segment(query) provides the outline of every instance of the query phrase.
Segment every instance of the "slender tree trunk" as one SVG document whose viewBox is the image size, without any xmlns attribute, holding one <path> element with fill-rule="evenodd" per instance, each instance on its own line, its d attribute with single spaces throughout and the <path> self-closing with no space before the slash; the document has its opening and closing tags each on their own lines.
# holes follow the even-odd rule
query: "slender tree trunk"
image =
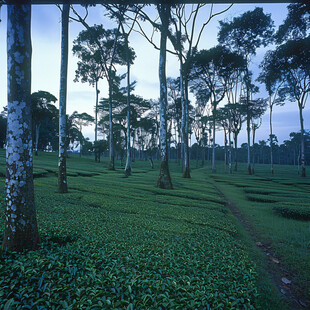
<svg viewBox="0 0 310 310">
<path fill-rule="evenodd" d="M 228 163 L 227 156 L 227 132 L 225 128 L 224 131 L 224 159 L 225 173 L 227 169 L 227 161 Z"/>
<path fill-rule="evenodd" d="M 59 107 L 59 159 L 58 168 L 59 166 L 58 175 L 58 193 L 68 193 L 67 183 L 66 164 L 67 150 L 66 146 L 67 134 L 66 104 L 67 94 L 67 82 L 68 60 L 68 41 L 69 19 L 69 15 L 70 5 L 64 3 L 62 13 L 62 29 L 61 52 L 61 61 L 60 84 Z"/>
<path fill-rule="evenodd" d="M 205 151 L 205 147 L 203 144 L 202 151 L 202 167 L 204 167 L 205 161 L 205 154 L 206 156 Z"/>
<path fill-rule="evenodd" d="M 183 61 L 181 57 L 179 57 L 180 67 L 180 85 L 181 103 L 181 107 L 182 111 L 181 118 L 181 156 L 182 166 L 182 170 L 183 176 L 185 173 L 185 165 L 186 167 L 185 160 L 185 141 L 189 138 L 186 138 L 185 126 L 186 120 L 186 109 L 185 105 L 186 105 L 184 90 L 184 83 L 183 78 L 184 74 L 183 69 Z"/>
<path fill-rule="evenodd" d="M 190 178 L 190 163 L 189 144 L 189 106 L 188 87 L 188 78 L 186 73 L 186 77 L 184 80 L 184 85 L 185 105 L 185 125 L 184 144 L 184 172 L 182 177 L 185 178 Z"/>
<path fill-rule="evenodd" d="M 182 141 L 180 145 L 180 149 L 181 165 L 181 171 L 183 174 L 184 170 L 184 144 Z"/>
<path fill-rule="evenodd" d="M 109 137 L 109 157 L 110 161 L 109 166 L 109 170 L 115 170 L 115 161 L 114 146 L 113 129 L 112 110 L 112 84 L 111 77 L 110 75 L 109 84 Z"/>
<path fill-rule="evenodd" d="M 272 117 L 273 107 L 270 101 L 270 115 L 269 119 L 270 133 L 270 158 L 271 170 L 271 174 L 274 175 L 274 171 L 273 158 L 273 134 L 272 121 Z M 271 101 L 271 97 L 269 100 Z"/>
<path fill-rule="evenodd" d="M 198 168 L 199 156 L 199 148 L 198 141 L 197 139 L 197 143 L 196 156 L 196 168 Z"/>
<path fill-rule="evenodd" d="M 238 161 L 237 157 L 238 153 L 237 140 L 237 134 L 234 134 L 234 138 L 235 154 L 235 164 L 234 171 L 237 171 Z"/>
<path fill-rule="evenodd" d="M 99 94 L 98 85 L 98 81 L 96 78 L 95 85 L 96 95 L 95 112 L 95 144 L 97 147 L 96 143 L 98 139 L 98 100 Z M 96 148 L 95 149 L 95 160 L 97 163 L 98 159 L 98 152 Z"/>
<path fill-rule="evenodd" d="M 301 131 L 301 148 L 300 146 L 301 154 L 301 175 L 302 177 L 306 177 L 305 159 L 305 154 L 304 129 L 302 110 L 303 110 L 300 104 L 299 105 L 299 115 Z"/>
<path fill-rule="evenodd" d="M 231 136 L 231 132 L 229 129 L 229 173 L 232 174 L 232 145 Z"/>
<path fill-rule="evenodd" d="M 212 152 L 212 172 L 214 173 L 216 172 L 215 155 L 215 141 L 216 131 L 215 116 L 216 112 L 216 108 L 214 105 L 213 112 L 213 135 Z"/>
<path fill-rule="evenodd" d="M 126 56 L 128 57 L 127 60 L 127 154 L 126 159 L 125 174 L 126 176 L 130 176 L 132 171 L 131 163 L 130 148 L 130 67 L 129 54 Z M 128 38 L 126 35 L 127 49 L 128 47 Z"/>
<path fill-rule="evenodd" d="M 132 150 L 132 162 L 135 162 L 135 132 L 133 132 L 134 134 L 133 135 L 132 148 L 131 152 Z"/>
<path fill-rule="evenodd" d="M 167 96 L 166 71 L 166 48 L 168 31 L 170 11 L 170 5 L 164 4 L 158 4 L 158 11 L 161 19 L 162 25 L 160 43 L 159 75 L 160 87 L 160 139 L 161 163 L 159 176 L 157 182 L 157 187 L 168 189 L 173 189 L 168 163 L 167 142 L 167 111 L 166 111 L 168 103 Z"/>
<path fill-rule="evenodd" d="M 38 146 L 39 134 L 40 124 L 38 125 L 36 125 L 36 134 L 35 149 L 35 156 L 38 156 Z"/>
<path fill-rule="evenodd" d="M 81 159 L 82 153 L 82 125 L 80 125 L 80 131 L 81 135 L 80 146 L 79 156 Z"/>
<path fill-rule="evenodd" d="M 250 123 L 250 118 L 248 114 L 247 119 L 247 158 L 248 172 L 250 176 L 252 174 L 251 167 L 251 154 L 250 149 L 251 145 L 250 140 L 250 134 L 251 130 Z"/>
<path fill-rule="evenodd" d="M 253 147 L 252 154 L 253 152 L 252 157 L 253 157 L 252 164 L 252 173 L 254 176 L 255 172 L 255 151 L 254 147 L 255 141 L 255 130 L 253 126 L 252 137 L 252 143 Z"/>
<path fill-rule="evenodd" d="M 24 5 L 8 5 L 7 32 L 7 59 L 8 81 L 8 105 L 7 128 L 6 171 L 6 218 L 2 248 L 13 251 L 21 251 L 25 249 L 35 250 L 40 240 L 37 226 L 36 213 L 34 198 L 33 173 L 32 148 L 32 135 L 31 130 L 32 126 L 31 97 L 31 34 L 30 30 L 31 20 L 31 4 Z"/>
</svg>

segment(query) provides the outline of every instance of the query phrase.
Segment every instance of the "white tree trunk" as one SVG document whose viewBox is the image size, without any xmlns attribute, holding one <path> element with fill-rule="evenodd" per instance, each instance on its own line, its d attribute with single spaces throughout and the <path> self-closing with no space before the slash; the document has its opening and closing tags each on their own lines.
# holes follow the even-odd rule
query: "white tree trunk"
<svg viewBox="0 0 310 310">
<path fill-rule="evenodd" d="M 59 193 L 65 193 L 68 191 L 67 186 L 66 163 L 66 155 L 67 151 L 66 146 L 67 133 L 66 112 L 67 86 L 68 55 L 68 37 L 69 19 L 69 15 L 70 5 L 64 3 L 62 13 L 62 27 L 61 50 L 61 62 L 60 83 L 59 106 L 59 159 L 58 168 L 59 166 L 58 175 L 58 189 Z"/>
<path fill-rule="evenodd" d="M 215 142 L 216 136 L 216 107 L 214 103 L 213 114 L 213 136 L 212 153 L 212 172 L 214 173 L 216 172 L 215 155 L 215 146 L 216 140 Z"/>
<path fill-rule="evenodd" d="M 190 178 L 190 166 L 189 145 L 189 107 L 188 86 L 188 78 L 187 74 L 185 74 L 184 83 L 184 115 L 185 113 L 184 120 L 185 124 L 184 125 L 184 138 L 183 136 L 184 142 L 184 170 L 183 177 L 186 178 Z M 182 110 L 183 112 L 183 107 Z"/>
<path fill-rule="evenodd" d="M 170 9 L 170 5 L 164 4 L 158 5 L 158 10 L 162 23 L 160 45 L 159 74 L 160 88 L 160 142 L 161 162 L 160 173 L 157 182 L 157 187 L 168 189 L 172 189 L 172 184 L 169 169 L 168 163 L 167 140 L 167 107 L 168 103 L 167 96 L 166 71 L 166 50 L 167 38 L 169 22 Z"/>
<path fill-rule="evenodd" d="M 113 127 L 113 123 L 112 104 L 112 83 L 111 78 L 110 76 L 109 85 L 109 139 L 109 155 L 110 161 L 109 166 L 109 170 L 115 170 L 115 161 L 114 146 Z"/>
<path fill-rule="evenodd" d="M 270 100 L 270 115 L 269 119 L 270 133 L 270 158 L 271 170 L 272 176 L 274 173 L 273 156 L 273 134 L 272 121 L 272 117 L 273 107 L 271 101 L 271 97 Z"/>
<path fill-rule="evenodd" d="M 251 129 L 250 124 L 250 117 L 248 114 L 247 119 L 247 158 L 248 172 L 251 176 L 252 172 L 251 167 L 251 154 L 250 149 L 251 145 L 250 138 Z"/>
<path fill-rule="evenodd" d="M 96 94 L 95 111 L 95 145 L 97 148 L 96 141 L 97 143 L 98 129 L 98 99 L 99 95 L 98 84 L 98 80 L 96 80 L 95 85 Z M 96 148 L 95 149 L 95 160 L 97 163 L 98 159 L 98 152 Z"/>
<path fill-rule="evenodd" d="M 130 68 L 129 51 L 127 57 L 127 152 L 126 161 L 125 172 L 126 176 L 130 176 L 132 171 L 131 163 L 131 159 L 130 140 Z M 128 35 L 126 35 L 126 42 L 127 48 L 129 48 L 128 43 Z"/>
<path fill-rule="evenodd" d="M 299 103 L 299 115 L 301 131 L 301 149 L 300 147 L 301 155 L 301 175 L 302 177 L 306 177 L 305 159 L 305 153 L 304 130 L 303 117 L 302 113 L 303 109 Z"/>
<path fill-rule="evenodd" d="M 35 140 L 36 138 L 35 143 L 35 155 L 38 156 L 38 144 L 39 136 L 40 124 L 37 124 L 36 127 L 36 136 Z"/>
<path fill-rule="evenodd" d="M 10 250 L 19 251 L 26 249 L 35 249 L 40 241 L 37 225 L 34 197 L 33 174 L 32 145 L 32 137 L 31 130 L 32 126 L 31 99 L 31 34 L 30 30 L 31 18 L 31 7 L 29 3 L 25 5 L 9 5 L 7 8 L 8 12 L 7 27 L 7 58 L 8 80 L 8 106 L 7 129 L 6 171 L 6 213 L 3 248 Z"/>
</svg>

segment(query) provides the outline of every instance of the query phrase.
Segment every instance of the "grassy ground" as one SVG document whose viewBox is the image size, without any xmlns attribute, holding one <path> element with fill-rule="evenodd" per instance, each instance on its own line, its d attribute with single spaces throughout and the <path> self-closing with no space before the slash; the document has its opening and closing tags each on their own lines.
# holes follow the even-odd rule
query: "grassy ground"
<svg viewBox="0 0 310 310">
<path fill-rule="evenodd" d="M 275 250 L 277 257 L 286 267 L 292 278 L 291 280 L 305 288 L 304 295 L 310 296 L 310 202 L 309 198 L 310 186 L 310 181 L 309 177 L 305 178 L 298 177 L 297 168 L 292 166 L 276 166 L 275 176 L 271 176 L 267 165 L 258 165 L 255 176 L 250 176 L 246 174 L 246 167 L 241 165 L 240 172 L 231 175 L 227 175 L 222 171 L 218 174 L 210 176 L 217 185 L 233 203 L 235 203 L 244 216 L 249 220 L 261 238 L 259 241 L 266 244 L 271 244 Z"/>
<path fill-rule="evenodd" d="M 309 264 L 309 251 L 307 243 L 309 239 L 309 222 L 302 222 L 281 217 L 272 211 L 272 205 L 288 200 L 280 193 L 289 193 L 296 180 L 289 177 L 261 182 L 262 177 L 249 177 L 241 174 L 229 176 L 221 172 L 215 175 L 209 174 L 209 168 L 192 169 L 192 179 L 182 179 L 177 164 L 172 163 L 171 167 L 174 189 L 169 191 L 159 189 L 154 186 L 158 173 L 158 164 L 153 171 L 146 162 L 136 161 L 133 166 L 134 175 L 126 179 L 120 166 L 116 171 L 107 171 L 107 161 L 99 164 L 88 158 L 69 157 L 68 162 L 68 181 L 70 193 L 63 195 L 57 193 L 57 155 L 40 153 L 34 160 L 35 189 L 38 220 L 42 243 L 38 251 L 19 254 L 2 252 L 0 258 L 0 309 L 60 309 L 278 309 L 287 309 L 262 267 L 259 251 L 251 245 L 246 235 L 226 205 L 215 186 L 219 186 L 229 194 L 229 198 L 236 201 L 246 216 L 253 217 L 253 222 L 266 238 L 274 238 L 279 245 L 279 253 L 293 263 L 293 253 L 301 264 L 303 255 L 308 255 L 298 270 L 298 274 L 305 279 Z M 244 191 L 249 188 L 258 188 L 257 181 L 265 188 L 282 192 L 271 196 L 278 202 L 261 203 L 248 200 L 248 196 L 263 195 Z M 1 202 L 0 226 L 2 232 L 4 225 L 4 152 L 0 153 L 0 184 Z M 310 183 L 308 178 L 308 183 L 296 185 L 299 192 L 305 193 Z M 281 247 L 286 238 L 291 241 Z M 272 222 L 279 228 L 272 229 Z"/>
</svg>

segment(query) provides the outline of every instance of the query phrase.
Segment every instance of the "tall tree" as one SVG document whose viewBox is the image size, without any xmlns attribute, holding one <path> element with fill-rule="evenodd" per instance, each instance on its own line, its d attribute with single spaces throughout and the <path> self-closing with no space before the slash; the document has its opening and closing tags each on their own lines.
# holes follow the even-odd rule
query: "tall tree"
<svg viewBox="0 0 310 310">
<path fill-rule="evenodd" d="M 58 193 L 67 193 L 68 191 L 67 183 L 66 162 L 67 153 L 66 142 L 66 130 L 67 126 L 66 121 L 67 120 L 66 115 L 67 88 L 68 55 L 69 19 L 70 4 L 64 4 L 62 10 L 61 45 L 61 60 L 60 81 L 59 104 L 59 147 L 58 180 Z"/>
<path fill-rule="evenodd" d="M 306 177 L 305 158 L 304 127 L 303 113 L 310 91 L 310 36 L 304 39 L 290 40 L 278 47 L 273 56 L 273 62 L 277 68 L 278 72 L 280 72 L 282 78 L 285 82 L 285 87 L 283 90 L 283 96 L 284 94 L 288 100 L 297 102 L 299 113 L 301 136 L 301 167 L 302 171 L 301 176 Z"/>
<path fill-rule="evenodd" d="M 86 38 L 92 35 L 92 33 L 86 31 L 84 39 L 79 39 L 74 40 L 72 50 L 74 55 L 75 55 L 81 60 L 77 62 L 78 67 L 76 71 L 75 81 L 75 82 L 81 80 L 82 83 L 88 82 L 90 85 L 95 86 L 96 97 L 95 98 L 95 143 L 98 138 L 98 100 L 100 92 L 98 86 L 99 82 L 103 77 L 103 71 L 100 63 L 101 59 L 101 54 L 99 50 L 94 50 L 94 46 L 89 42 L 92 41 Z M 95 161 L 97 161 L 97 154 L 95 151 Z"/>
<path fill-rule="evenodd" d="M 305 107 L 310 90 L 310 6 L 309 2 L 303 1 L 299 3 L 290 4 L 288 7 L 288 15 L 284 22 L 279 28 L 276 34 L 277 43 L 282 43 L 282 45 L 278 47 L 275 53 L 281 74 L 285 81 L 286 88 L 283 92 L 290 101 L 296 101 L 298 105 L 301 131 L 300 147 L 302 176 L 306 177 L 305 158 L 305 146 L 304 129 L 303 110 Z"/>
<path fill-rule="evenodd" d="M 77 113 L 76 111 L 72 114 L 75 114 L 74 119 L 74 121 L 77 125 L 81 134 L 80 145 L 80 149 L 79 153 L 81 158 L 83 145 L 83 139 L 85 142 L 85 138 L 83 136 L 82 132 L 83 126 L 88 126 L 95 121 L 93 117 L 90 115 L 84 112 L 82 113 Z"/>
<path fill-rule="evenodd" d="M 212 109 L 213 128 L 212 165 L 212 171 L 216 172 L 215 160 L 216 130 L 216 121 L 217 107 L 224 98 L 227 92 L 227 84 L 228 78 L 236 66 L 236 61 L 239 62 L 241 57 L 235 53 L 231 52 L 226 48 L 222 46 L 217 46 L 208 50 L 203 50 L 197 53 L 193 59 L 192 72 L 192 77 L 195 83 L 193 87 L 194 92 L 199 95 L 203 94 L 206 98 L 206 101 L 210 101 Z"/>
<path fill-rule="evenodd" d="M 109 146 L 110 160 L 109 169 L 113 170 L 115 169 L 114 162 L 114 149 L 113 126 L 112 103 L 113 91 L 115 83 L 117 83 L 117 77 L 115 65 L 126 65 L 126 57 L 130 52 L 131 60 L 133 60 L 134 56 L 133 50 L 127 50 L 127 46 L 123 37 L 120 32 L 120 23 L 118 28 L 105 30 L 102 25 L 97 25 L 90 27 L 84 22 L 87 29 L 80 32 L 80 33 L 75 41 L 77 45 L 82 45 L 82 42 L 86 41 L 88 46 L 91 46 L 93 54 L 100 56 L 100 63 L 103 74 L 107 81 L 109 86 L 109 121 L 110 129 L 109 138 L 110 136 Z"/>
<path fill-rule="evenodd" d="M 170 117 L 172 122 L 173 120 L 175 125 L 174 128 L 175 137 L 176 155 L 176 160 L 179 164 L 179 160 L 181 155 L 180 144 L 181 146 L 181 128 L 182 110 L 181 101 L 180 88 L 180 84 L 179 79 L 177 79 L 167 78 L 168 101 L 168 109 L 170 112 Z M 182 161 L 182 166 L 184 163 L 182 159 Z"/>
<path fill-rule="evenodd" d="M 250 100 L 251 92 L 253 89 L 251 81 L 249 67 L 252 56 L 256 54 L 256 49 L 262 46 L 266 47 L 273 39 L 273 33 L 274 25 L 270 15 L 264 13 L 262 8 L 256 8 L 252 11 L 244 12 L 241 16 L 234 18 L 231 22 L 220 21 L 220 30 L 218 34 L 218 41 L 232 50 L 244 56 L 246 60 L 246 66 L 243 80 L 245 104 L 248 105 Z M 247 111 L 246 120 L 247 124 L 248 142 L 247 146 L 248 152 L 248 171 L 251 175 L 251 162 L 250 145 L 251 117 Z"/>
<path fill-rule="evenodd" d="M 205 22 L 200 27 L 198 31 L 198 37 L 196 34 L 196 29 L 198 26 L 198 14 L 206 4 L 199 3 L 200 4 L 191 5 L 191 9 L 185 4 L 181 4 L 175 5 L 172 11 L 172 16 L 173 34 L 169 32 L 169 38 L 174 47 L 177 56 L 179 60 L 180 70 L 180 86 L 182 109 L 182 120 L 181 124 L 182 130 L 182 138 L 184 162 L 184 168 L 183 177 L 190 178 L 189 143 L 189 137 L 190 139 L 189 130 L 190 130 L 189 123 L 189 79 L 191 68 L 191 64 L 193 55 L 197 49 L 202 36 L 203 31 L 208 24 L 214 17 L 227 11 L 231 6 L 231 5 L 222 11 L 218 12 L 214 12 L 214 7 L 211 3 L 209 15 Z"/>
<path fill-rule="evenodd" d="M 34 198 L 33 173 L 32 148 L 31 121 L 31 33 L 30 29 L 31 25 L 31 7 L 30 1 L 24 5 L 9 5 L 7 8 L 8 15 L 7 22 L 7 55 L 8 77 L 8 108 L 7 131 L 6 170 L 6 217 L 3 242 L 2 247 L 9 250 L 18 251 L 25 249 L 35 250 L 40 240 L 38 231 Z"/>
<path fill-rule="evenodd" d="M 276 33 L 275 37 L 278 44 L 282 43 L 285 41 L 289 40 L 302 39 L 310 35 L 310 2 L 306 0 L 302 0 L 297 3 L 291 3 L 288 7 L 288 14 L 282 25 L 280 25 Z"/>
<path fill-rule="evenodd" d="M 273 136 L 273 129 L 272 122 L 273 110 L 275 105 L 283 105 L 284 103 L 283 96 L 280 94 L 283 93 L 284 82 L 278 69 L 276 65 L 273 61 L 274 55 L 274 51 L 267 51 L 261 64 L 260 63 L 261 72 L 257 80 L 265 84 L 265 87 L 268 93 L 269 118 L 269 128 L 270 132 L 269 136 L 270 146 L 270 156 L 271 174 L 274 175 L 273 144 L 272 138 Z"/>
<path fill-rule="evenodd" d="M 120 4 L 115 4 L 113 5 L 105 5 L 106 8 L 110 13 L 112 19 L 116 19 L 121 29 L 122 35 L 124 38 L 126 48 L 125 59 L 126 57 L 127 75 L 127 122 L 126 145 L 126 156 L 125 175 L 130 176 L 132 171 L 131 158 L 131 129 L 130 114 L 131 108 L 130 104 L 131 92 L 130 71 L 131 65 L 135 57 L 133 50 L 129 46 L 129 37 L 134 28 L 136 21 L 138 13 L 136 12 L 134 17 L 128 30 L 126 32 L 125 25 L 129 26 L 128 25 L 129 20 L 125 18 L 125 14 L 129 7 L 128 5 Z"/>
<path fill-rule="evenodd" d="M 56 103 L 57 99 L 54 95 L 53 95 L 48 92 L 44 91 L 39 91 L 31 94 L 32 110 L 32 120 L 35 133 L 35 142 L 34 147 L 36 157 L 38 154 L 38 146 L 40 130 L 43 121 L 50 117 L 50 115 L 52 119 L 53 112 L 53 108 L 54 106 L 50 103 L 52 102 Z"/>
<path fill-rule="evenodd" d="M 166 69 L 166 63 L 167 43 L 168 31 L 170 19 L 170 12 L 171 8 L 169 4 L 158 4 L 157 7 L 161 22 L 160 45 L 159 70 L 160 94 L 160 141 L 161 163 L 159 176 L 157 182 L 157 187 L 168 189 L 173 189 L 168 163 L 167 133 L 167 109 L 168 103 L 167 92 Z"/>
</svg>

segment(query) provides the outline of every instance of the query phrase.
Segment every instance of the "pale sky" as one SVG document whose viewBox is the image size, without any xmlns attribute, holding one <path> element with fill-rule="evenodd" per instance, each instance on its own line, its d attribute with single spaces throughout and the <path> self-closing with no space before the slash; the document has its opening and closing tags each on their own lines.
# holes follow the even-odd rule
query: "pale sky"
<svg viewBox="0 0 310 310">
<path fill-rule="evenodd" d="M 32 5 L 32 45 L 33 49 L 32 62 L 32 92 L 40 90 L 48 91 L 59 98 L 60 53 L 61 13 L 55 5 Z M 135 93 L 147 99 L 158 99 L 159 95 L 158 67 L 159 59 L 159 54 L 139 33 L 132 33 L 130 43 L 137 55 L 135 62 L 131 70 L 131 79 L 137 81 Z M 95 93 L 94 88 L 84 83 L 73 83 L 77 66 L 77 58 L 72 55 L 72 43 L 80 31 L 85 29 L 82 25 L 74 21 L 69 24 L 69 37 L 70 42 L 69 51 L 68 84 L 67 113 L 71 114 L 73 111 L 84 112 L 94 115 Z M 258 6 L 262 6 L 265 13 L 270 13 L 272 18 L 275 22 L 276 27 L 281 24 L 287 13 L 286 4 L 253 4 L 249 5 L 235 4 L 231 9 L 215 18 L 206 26 L 198 49 L 206 49 L 217 45 L 218 21 L 224 19 L 230 20 L 246 11 L 251 10 Z M 288 139 L 289 133 L 293 131 L 298 131 L 300 127 L 299 123 L 297 103 L 287 102 L 285 106 L 274 108 L 274 133 L 278 136 L 279 142 Z M 7 17 L 6 6 L 1 8 L 0 39 L 0 112 L 7 103 L 6 62 L 6 21 Z M 107 28 L 112 28 L 116 26 L 105 16 L 105 10 L 100 4 L 91 9 L 87 21 L 89 25 L 100 24 Z M 176 57 L 168 54 L 167 63 L 167 77 L 177 77 L 179 73 L 179 65 Z M 267 139 L 269 134 L 268 119 L 268 113 L 266 113 L 261 128 L 257 131 L 256 140 Z M 204 22 L 209 15 L 210 5 L 206 5 L 200 12 L 197 29 Z M 253 61 L 253 71 L 257 73 L 257 68 L 266 50 L 260 48 L 257 52 L 257 56 Z M 305 128 L 309 130 L 310 106 L 308 101 L 304 113 Z M 105 81 L 99 83 L 100 96 L 107 97 L 107 85 Z M 90 127 L 83 129 L 83 134 L 93 140 L 94 136 L 94 128 Z M 246 135 L 244 126 L 239 139 L 240 144 L 246 141 Z M 265 87 L 261 84 L 259 97 L 266 97 Z M 214 11 L 221 11 L 228 5 L 214 5 Z M 217 144 L 223 144 L 223 135 L 219 133 L 216 140 Z M 156 14 L 154 8 L 149 9 L 151 15 Z M 145 31 L 150 31 L 149 26 L 145 23 Z M 125 68 L 120 68 L 119 73 L 125 72 Z M 75 6 L 78 10 L 80 6 Z"/>
</svg>

